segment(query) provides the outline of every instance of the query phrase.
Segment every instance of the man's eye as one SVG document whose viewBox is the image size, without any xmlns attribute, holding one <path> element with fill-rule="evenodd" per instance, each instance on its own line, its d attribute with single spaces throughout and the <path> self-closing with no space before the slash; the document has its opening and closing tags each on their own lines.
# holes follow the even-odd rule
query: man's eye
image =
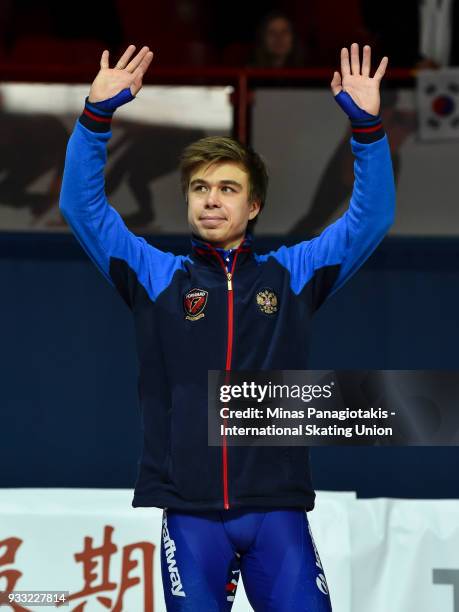
<svg viewBox="0 0 459 612">
<path fill-rule="evenodd" d="M 206 188 L 205 185 L 196 185 L 194 189 L 194 191 L 199 192 L 204 192 Z"/>
<path fill-rule="evenodd" d="M 226 193 L 229 192 L 234 192 L 234 189 L 228 186 L 223 186 L 222 189 L 222 191 Z"/>
</svg>

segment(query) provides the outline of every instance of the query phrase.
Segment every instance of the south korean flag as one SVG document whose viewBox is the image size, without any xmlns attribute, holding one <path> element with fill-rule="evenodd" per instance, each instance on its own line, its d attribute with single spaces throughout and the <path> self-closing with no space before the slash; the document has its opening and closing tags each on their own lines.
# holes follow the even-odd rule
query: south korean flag
<svg viewBox="0 0 459 612">
<path fill-rule="evenodd" d="M 459 139 L 459 68 L 448 68 L 436 70 L 420 70 L 417 75 L 417 98 L 419 125 L 418 129 L 420 139 L 426 141 Z"/>
</svg>

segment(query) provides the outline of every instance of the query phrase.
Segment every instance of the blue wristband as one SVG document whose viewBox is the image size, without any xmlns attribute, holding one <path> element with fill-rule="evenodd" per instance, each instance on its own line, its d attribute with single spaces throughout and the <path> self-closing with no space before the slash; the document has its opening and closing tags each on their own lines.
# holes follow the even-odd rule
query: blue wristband
<svg viewBox="0 0 459 612">
<path fill-rule="evenodd" d="M 85 106 L 82 114 L 79 119 L 80 123 L 92 132 L 109 132 L 111 128 L 111 122 L 114 111 L 120 106 L 129 102 L 135 98 L 128 87 L 111 98 L 98 102 L 90 102 L 87 96 L 85 100 Z"/>
<path fill-rule="evenodd" d="M 368 113 L 357 105 L 349 94 L 344 91 L 342 91 L 335 96 L 335 100 L 337 103 L 344 111 L 349 117 L 353 121 L 358 120 L 375 119 L 377 116 Z"/>
<path fill-rule="evenodd" d="M 380 115 L 374 115 L 370 114 L 358 106 L 347 92 L 342 91 L 335 96 L 336 103 L 341 107 L 351 120 L 353 138 L 359 142 L 369 144 L 384 137 L 385 133 L 382 124 Z"/>
<path fill-rule="evenodd" d="M 109 113 L 113 113 L 117 108 L 129 102 L 136 97 L 131 94 L 130 88 L 125 88 L 117 94 L 109 99 L 94 103 L 94 102 L 89 103 L 97 109 L 103 112 Z"/>
</svg>

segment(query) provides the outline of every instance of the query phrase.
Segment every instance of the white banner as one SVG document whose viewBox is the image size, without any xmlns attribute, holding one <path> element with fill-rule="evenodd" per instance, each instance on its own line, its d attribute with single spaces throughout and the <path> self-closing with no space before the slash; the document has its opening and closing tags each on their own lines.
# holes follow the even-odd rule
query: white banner
<svg viewBox="0 0 459 612">
<path fill-rule="evenodd" d="M 117 110 L 105 173 L 107 196 L 132 229 L 156 234 L 165 232 L 188 233 L 185 200 L 181 192 L 178 164 L 182 150 L 190 143 L 209 135 L 227 135 L 232 127 L 231 87 L 214 86 L 145 86 L 135 100 Z M 26 230 L 69 231 L 59 211 L 58 203 L 67 142 L 77 118 L 82 112 L 89 85 L 3 83 L 0 87 L 0 230 Z"/>
<path fill-rule="evenodd" d="M 359 500 L 353 505 L 350 518 L 352 535 L 352 608 L 354 612 L 367 610 L 375 612 L 459 612 L 459 500 L 417 500 L 373 499 L 369 500 Z"/>
<path fill-rule="evenodd" d="M 295 90 L 266 89 L 257 91 L 253 120 L 253 147 L 264 156 L 270 170 L 270 185 L 266 208 L 262 212 L 256 233 L 289 234 L 296 237 L 317 234 L 342 214 L 348 205 L 353 185 L 353 158 L 351 150 L 349 121 L 334 101 L 329 91 L 323 89 Z M 390 231 L 390 235 L 417 236 L 458 236 L 459 208 L 456 201 L 459 190 L 459 174 L 456 167 L 459 154 L 459 140 L 424 142 L 419 139 L 417 127 L 418 117 L 415 89 L 385 89 L 382 98 L 381 116 L 390 144 L 397 189 L 397 206 L 395 222 Z"/>
<path fill-rule="evenodd" d="M 160 571 L 161 510 L 151 508 L 131 508 L 131 490 L 59 489 L 0 489 L 0 591 L 69 591 L 70 605 L 62 609 L 74 612 L 123 611 L 148 612 L 165 610 Z M 334 612 L 459 612 L 459 501 L 401 500 L 357 500 L 352 493 L 318 492 L 316 507 L 308 516 L 330 588 Z M 240 580 L 233 610 L 237 612 L 251 611 Z M 24 604 L 24 609 L 35 611 L 43 608 Z"/>
<path fill-rule="evenodd" d="M 252 113 L 252 144 L 268 163 L 270 184 L 267 202 L 257 226 L 257 234 L 283 234 L 304 238 L 318 233 L 342 214 L 348 205 L 353 185 L 353 158 L 351 150 L 349 121 L 326 88 L 297 90 L 256 89 Z M 136 100 L 118 110 L 109 147 L 106 175 L 106 195 L 133 231 L 148 234 L 188 234 L 186 207 L 180 187 L 178 161 L 183 148 L 191 142 L 210 134 L 228 134 L 231 128 L 232 110 L 227 87 L 148 87 L 143 89 Z M 457 159 L 459 155 L 459 79 L 456 71 L 420 74 L 421 99 L 414 89 L 384 89 L 381 114 L 390 144 L 397 186 L 397 213 L 391 235 L 424 236 L 458 236 L 459 223 Z M 3 84 L 0 90 L 0 230 L 24 230 L 69 231 L 57 207 L 67 141 L 88 91 L 89 85 L 47 85 Z M 435 139 L 421 140 L 418 128 L 418 108 L 422 133 L 426 125 Z"/>
</svg>

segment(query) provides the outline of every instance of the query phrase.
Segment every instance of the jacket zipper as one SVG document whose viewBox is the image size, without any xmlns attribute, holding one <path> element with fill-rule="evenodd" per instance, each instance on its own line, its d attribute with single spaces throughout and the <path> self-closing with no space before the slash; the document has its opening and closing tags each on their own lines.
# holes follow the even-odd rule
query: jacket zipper
<svg viewBox="0 0 459 612">
<path fill-rule="evenodd" d="M 228 310 L 227 345 L 226 362 L 225 369 L 228 377 L 231 367 L 233 344 L 234 319 L 233 318 L 234 304 L 233 279 L 235 266 L 239 250 L 237 249 L 232 263 L 231 272 L 229 272 L 223 260 L 217 251 L 213 250 L 219 261 L 226 275 L 227 281 L 227 298 Z M 224 510 L 230 509 L 228 486 L 228 449 L 225 434 L 222 443 L 222 468 L 223 492 Z M 226 426 L 226 418 L 223 425 Z"/>
<path fill-rule="evenodd" d="M 226 363 L 226 371 L 228 376 L 231 369 L 233 346 L 234 318 L 234 295 L 232 282 L 238 251 L 236 250 L 232 264 L 231 271 L 230 273 L 225 266 L 227 276 L 228 302 L 228 335 Z M 222 450 L 223 454 L 223 475 L 224 497 L 224 509 L 230 509 L 228 486 L 228 449 L 225 435 L 223 438 Z"/>
</svg>

